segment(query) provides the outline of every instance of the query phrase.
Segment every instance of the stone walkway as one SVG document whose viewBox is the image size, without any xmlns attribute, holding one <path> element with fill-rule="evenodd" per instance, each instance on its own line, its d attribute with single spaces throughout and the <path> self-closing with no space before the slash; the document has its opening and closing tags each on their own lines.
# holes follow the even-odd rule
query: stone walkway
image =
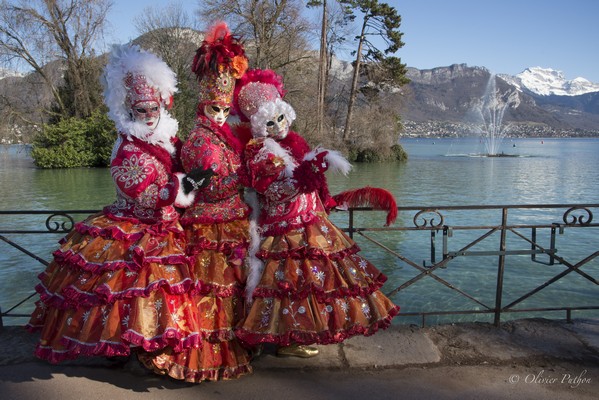
<svg viewBox="0 0 599 400">
<path fill-rule="evenodd" d="M 281 399 L 285 400 L 304 399 L 447 399 L 597 399 L 599 391 L 599 320 L 577 320 L 571 323 L 541 319 L 507 321 L 498 328 L 488 324 L 471 323 L 444 325 L 421 328 L 414 326 L 393 326 L 370 337 L 355 337 L 337 345 L 321 346 L 321 355 L 310 359 L 276 357 L 269 348 L 253 362 L 254 374 L 233 381 L 190 384 L 154 375 L 140 375 L 126 368 L 109 368 L 101 358 L 83 359 L 58 365 L 51 365 L 35 359 L 32 354 L 37 337 L 28 333 L 21 327 L 9 326 L 0 332 L 0 398 L 5 399 L 137 399 L 164 399 L 176 394 L 177 399 Z"/>
</svg>

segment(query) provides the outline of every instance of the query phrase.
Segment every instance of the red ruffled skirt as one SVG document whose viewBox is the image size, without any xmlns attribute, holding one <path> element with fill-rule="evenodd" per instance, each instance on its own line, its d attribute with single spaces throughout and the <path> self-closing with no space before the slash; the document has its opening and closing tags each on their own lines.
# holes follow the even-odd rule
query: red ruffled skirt
<svg viewBox="0 0 599 400">
<path fill-rule="evenodd" d="M 194 281 L 185 252 L 186 237 L 178 221 L 165 221 L 154 224 L 135 223 L 131 221 L 116 221 L 102 214 L 96 214 L 77 224 L 74 230 L 61 240 L 59 249 L 54 252 L 54 260 L 39 277 L 40 281 L 36 288 L 40 298 L 27 326 L 30 331 L 41 331 L 40 340 L 35 351 L 36 356 L 54 363 L 80 356 L 127 356 L 135 348 L 148 352 L 170 347 L 178 351 L 201 346 L 201 332 L 198 320 L 198 312 L 189 293 Z"/>
<path fill-rule="evenodd" d="M 188 242 L 187 253 L 190 257 L 193 281 L 192 298 L 198 313 L 198 322 L 201 332 L 202 347 L 179 350 L 170 348 L 157 352 L 140 356 L 140 360 L 149 368 L 160 374 L 167 374 L 173 378 L 190 382 L 200 382 L 206 380 L 232 379 L 251 372 L 249 351 L 236 338 L 234 328 L 244 317 L 243 291 L 246 279 L 246 266 L 245 262 L 249 240 L 249 223 L 246 218 L 229 222 L 209 224 L 195 223 L 185 227 Z"/>
<path fill-rule="evenodd" d="M 253 302 L 246 318 L 237 330 L 237 336 L 249 346 L 265 343 L 274 343 L 284 347 L 293 344 L 325 344 L 338 343 L 356 334 L 371 335 L 379 329 L 388 327 L 393 317 L 399 313 L 399 307 L 395 305 L 379 290 L 387 278 L 369 262 L 358 254 L 359 248 L 350 238 L 329 221 L 325 213 L 321 213 L 313 223 L 280 235 L 264 237 L 257 255 L 264 263 L 264 273 L 253 293 Z"/>
</svg>

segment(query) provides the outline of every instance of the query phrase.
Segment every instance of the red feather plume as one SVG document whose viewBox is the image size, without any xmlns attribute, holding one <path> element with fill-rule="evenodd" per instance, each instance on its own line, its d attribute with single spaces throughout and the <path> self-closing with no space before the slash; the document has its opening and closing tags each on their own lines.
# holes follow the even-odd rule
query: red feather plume
<svg viewBox="0 0 599 400">
<path fill-rule="evenodd" d="M 245 51 L 240 39 L 232 35 L 226 23 L 221 21 L 211 26 L 206 32 L 202 44 L 196 52 L 192 65 L 192 70 L 196 75 L 201 76 L 207 73 L 217 73 L 221 72 L 218 68 L 231 68 L 234 58 L 241 56 L 245 59 Z"/>
<path fill-rule="evenodd" d="M 350 207 L 370 207 L 377 210 L 387 210 L 387 215 L 385 226 L 388 226 L 395 222 L 398 212 L 395 197 L 388 191 L 386 189 L 370 187 L 365 187 L 363 188 L 350 190 L 337 194 L 333 198 L 337 204 L 341 205 L 346 204 Z"/>
</svg>

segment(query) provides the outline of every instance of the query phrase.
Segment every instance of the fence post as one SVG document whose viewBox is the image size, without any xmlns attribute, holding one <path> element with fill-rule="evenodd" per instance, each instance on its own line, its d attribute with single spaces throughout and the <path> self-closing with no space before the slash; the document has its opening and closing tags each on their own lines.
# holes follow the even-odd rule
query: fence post
<svg viewBox="0 0 599 400">
<path fill-rule="evenodd" d="M 349 211 L 349 219 L 348 224 L 349 224 L 348 228 L 348 233 L 350 238 L 353 239 L 354 225 L 354 216 L 353 209 L 350 208 Z"/>
<path fill-rule="evenodd" d="M 502 220 L 500 240 L 500 252 L 498 260 L 498 266 L 497 281 L 496 292 L 495 311 L 494 324 L 497 328 L 500 323 L 501 315 L 502 299 L 503 281 L 505 262 L 505 258 L 507 226 L 507 216 L 508 212 L 507 208 L 502 208 Z"/>
</svg>

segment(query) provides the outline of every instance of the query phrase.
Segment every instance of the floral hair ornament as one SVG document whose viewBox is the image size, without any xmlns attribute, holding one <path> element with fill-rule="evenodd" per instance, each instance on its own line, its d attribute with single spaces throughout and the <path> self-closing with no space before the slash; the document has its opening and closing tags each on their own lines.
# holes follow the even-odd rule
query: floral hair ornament
<svg viewBox="0 0 599 400">
<path fill-rule="evenodd" d="M 192 66 L 192 70 L 198 78 L 199 92 L 199 104 L 197 108 L 201 109 L 208 104 L 216 104 L 223 107 L 228 107 L 232 106 L 235 80 L 241 78 L 247 70 L 248 62 L 243 45 L 237 37 L 233 36 L 225 22 L 218 22 L 209 28 L 200 47 L 196 52 Z"/>
</svg>

